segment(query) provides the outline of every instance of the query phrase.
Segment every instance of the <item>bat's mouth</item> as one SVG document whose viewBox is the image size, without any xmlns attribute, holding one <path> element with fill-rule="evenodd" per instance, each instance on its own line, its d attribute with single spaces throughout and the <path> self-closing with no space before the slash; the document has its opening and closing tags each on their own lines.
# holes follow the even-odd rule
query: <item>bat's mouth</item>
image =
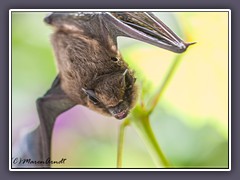
<svg viewBox="0 0 240 180">
<path fill-rule="evenodd" d="M 129 114 L 129 110 L 125 107 L 123 106 L 121 106 L 125 103 L 121 104 L 117 106 L 110 108 L 108 108 L 109 113 L 114 117 L 115 117 L 115 118 L 120 120 L 125 118 Z"/>
<path fill-rule="evenodd" d="M 186 43 L 184 42 L 169 28 L 160 20 L 153 14 L 149 12 L 111 12 L 111 15 L 117 19 L 122 23 L 125 25 L 125 32 L 129 33 L 129 37 L 130 36 L 134 38 L 169 50 L 175 52 L 180 53 L 186 50 L 189 45 L 193 44 L 195 43 Z"/>
<path fill-rule="evenodd" d="M 126 116 L 127 118 L 128 112 L 129 111 L 124 110 L 116 114 L 114 114 L 114 116 L 115 118 L 120 120 L 125 118 Z"/>
</svg>

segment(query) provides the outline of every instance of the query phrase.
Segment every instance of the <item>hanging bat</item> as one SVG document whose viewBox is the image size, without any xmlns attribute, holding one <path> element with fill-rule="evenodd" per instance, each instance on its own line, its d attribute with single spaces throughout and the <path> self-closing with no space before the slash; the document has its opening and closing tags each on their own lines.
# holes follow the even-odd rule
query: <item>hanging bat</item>
<svg viewBox="0 0 240 180">
<path fill-rule="evenodd" d="M 54 123 L 58 115 L 78 104 L 85 106 L 101 114 L 114 117 L 117 119 L 122 119 L 126 117 L 136 102 L 137 96 L 137 87 L 135 83 L 136 79 L 134 73 L 123 59 L 118 49 L 117 42 L 117 36 L 123 36 L 128 37 L 145 42 L 176 53 L 183 53 L 192 43 L 187 43 L 180 39 L 175 33 L 153 14 L 149 12 L 55 12 L 43 19 L 46 23 L 54 28 L 54 32 L 51 37 L 51 41 L 53 46 L 59 72 L 51 87 L 44 96 L 37 100 L 37 106 L 40 122 L 38 128 L 29 134 L 26 141 L 29 149 L 27 156 L 33 159 L 44 161 L 50 157 L 51 147 L 51 140 Z M 40 167 L 49 167 L 51 166 L 41 164 Z"/>
</svg>

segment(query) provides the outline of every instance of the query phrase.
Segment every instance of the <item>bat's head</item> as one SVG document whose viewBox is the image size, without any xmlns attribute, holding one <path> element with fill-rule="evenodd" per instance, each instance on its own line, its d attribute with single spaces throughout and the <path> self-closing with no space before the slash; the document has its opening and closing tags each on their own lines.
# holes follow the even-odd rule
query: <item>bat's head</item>
<svg viewBox="0 0 240 180">
<path fill-rule="evenodd" d="M 97 112 L 102 111 L 102 113 L 107 114 L 111 116 L 113 116 L 118 119 L 122 119 L 126 117 L 131 109 L 132 109 L 136 101 L 137 97 L 137 88 L 135 84 L 136 78 L 134 78 L 133 73 L 129 70 L 127 69 L 123 72 L 116 72 L 109 74 L 104 75 L 99 77 L 95 80 L 94 85 L 92 89 L 82 89 L 84 92 L 88 97 L 88 106 L 92 109 L 96 110 Z"/>
</svg>

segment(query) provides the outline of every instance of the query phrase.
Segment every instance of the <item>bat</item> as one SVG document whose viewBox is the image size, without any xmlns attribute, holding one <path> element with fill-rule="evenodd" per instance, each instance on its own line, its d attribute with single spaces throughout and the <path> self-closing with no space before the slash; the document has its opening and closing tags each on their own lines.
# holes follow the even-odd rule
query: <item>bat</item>
<svg viewBox="0 0 240 180">
<path fill-rule="evenodd" d="M 62 113 L 79 104 L 87 107 L 92 110 L 107 116 L 111 116 L 120 120 L 125 118 L 136 103 L 137 95 L 137 90 L 136 79 L 134 75 L 134 71 L 130 69 L 118 50 L 117 41 L 118 36 L 129 37 L 177 53 L 183 53 L 188 47 L 195 43 L 186 43 L 179 37 L 166 25 L 152 13 L 148 12 L 55 12 L 44 18 L 45 23 L 53 27 L 54 32 L 51 36 L 51 41 L 55 55 L 58 69 L 58 74 L 49 90 L 41 97 L 36 101 L 40 123 L 38 127 L 26 137 L 27 149 L 23 157 L 30 157 L 37 161 L 44 161 L 50 158 L 52 132 L 56 118 Z M 50 168 L 50 164 L 39 163 L 35 167 L 41 167 Z"/>
</svg>

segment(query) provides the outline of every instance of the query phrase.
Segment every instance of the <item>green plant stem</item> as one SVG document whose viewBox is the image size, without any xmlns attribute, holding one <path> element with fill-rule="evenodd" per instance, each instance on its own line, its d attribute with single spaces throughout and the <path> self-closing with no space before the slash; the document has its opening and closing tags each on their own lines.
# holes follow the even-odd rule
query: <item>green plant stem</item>
<svg viewBox="0 0 240 180">
<path fill-rule="evenodd" d="M 154 110 L 166 89 L 166 88 L 173 76 L 178 66 L 181 61 L 181 55 L 178 55 L 174 60 L 162 84 L 156 94 L 152 99 L 152 101 L 150 101 L 150 106 L 149 110 L 145 109 L 145 108 L 144 104 L 138 105 L 135 107 L 132 113 L 132 116 L 121 124 L 120 131 L 119 130 L 118 152 L 117 163 L 117 167 L 121 167 L 122 165 L 122 157 L 123 149 L 124 135 L 125 127 L 130 123 L 135 129 L 144 142 L 157 167 L 163 167 L 167 168 L 171 166 L 160 147 L 160 146 L 157 141 L 154 134 L 149 121 L 149 118 L 151 114 Z"/>
<path fill-rule="evenodd" d="M 123 152 L 124 138 L 124 137 L 126 125 L 127 127 L 129 124 L 129 120 L 127 119 L 125 119 L 120 126 L 118 138 L 118 144 L 117 159 L 117 168 L 121 168 L 122 166 L 122 161 L 123 157 L 122 159 Z"/>
<path fill-rule="evenodd" d="M 174 59 L 174 60 L 167 75 L 166 76 L 162 84 L 154 97 L 153 97 L 151 102 L 149 111 L 148 110 L 149 115 L 151 114 L 157 105 L 162 96 L 165 91 L 167 86 L 172 78 L 174 74 L 175 73 L 178 66 L 181 61 L 181 57 L 183 56 L 179 55 Z"/>
<path fill-rule="evenodd" d="M 155 137 L 149 122 L 149 116 L 145 116 L 144 118 L 138 119 L 134 119 L 136 120 L 131 119 L 131 123 L 137 132 L 140 137 L 141 137 L 145 144 L 156 165 L 158 167 L 166 167 L 164 168 L 170 167 L 170 164 L 166 158 L 159 145 Z"/>
</svg>

